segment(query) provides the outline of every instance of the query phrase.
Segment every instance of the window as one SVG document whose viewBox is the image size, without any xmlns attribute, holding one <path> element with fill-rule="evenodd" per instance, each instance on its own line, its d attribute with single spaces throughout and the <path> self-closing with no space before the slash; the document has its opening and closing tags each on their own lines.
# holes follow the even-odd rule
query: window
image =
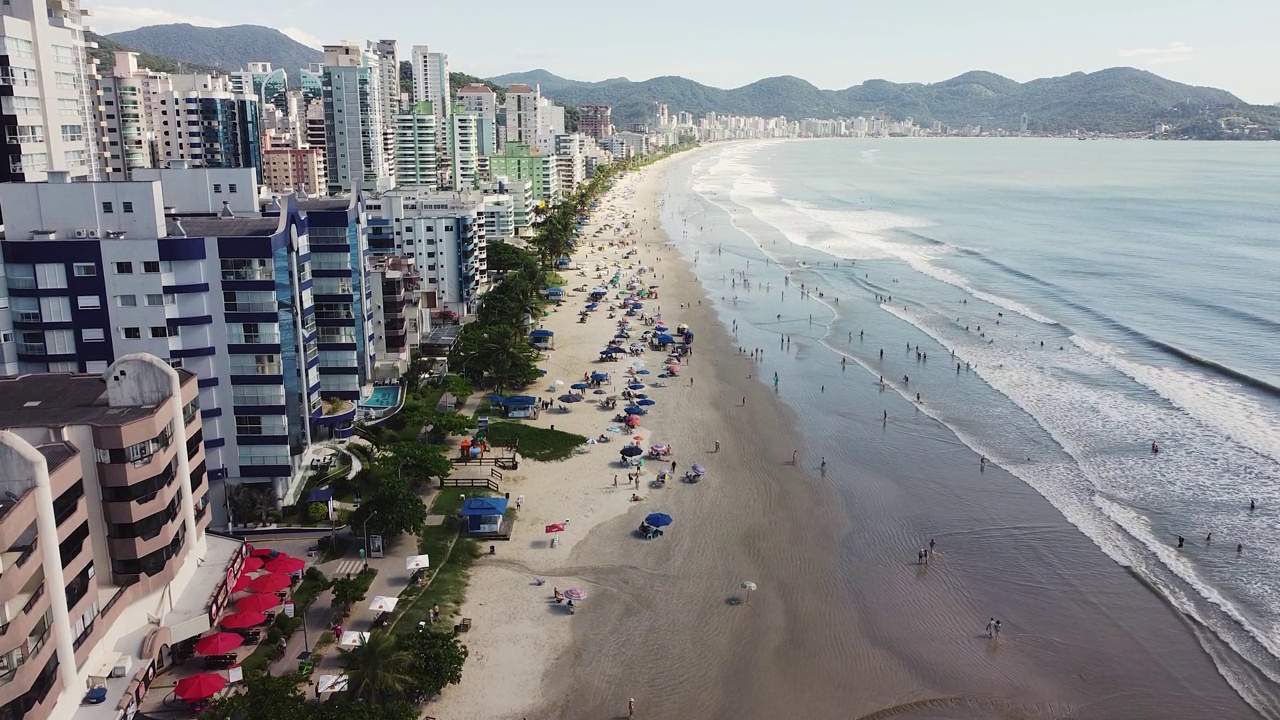
<svg viewBox="0 0 1280 720">
<path fill-rule="evenodd" d="M 125 213 L 133 213 L 133 203 L 130 201 L 122 201 L 122 211 Z"/>
<path fill-rule="evenodd" d="M 42 126 L 22 125 L 16 126 L 9 126 L 5 128 L 5 137 L 8 142 L 14 144 L 41 143 L 45 142 L 44 132 Z M 1 72 L 5 68 L 0 68 Z"/>
<path fill-rule="evenodd" d="M 64 141 L 73 142 L 81 141 L 84 139 L 83 126 L 78 124 L 63 124 L 61 127 L 61 134 Z"/>
<path fill-rule="evenodd" d="M 54 72 L 56 87 L 62 89 L 75 89 L 79 88 L 78 77 L 75 73 Z"/>
<path fill-rule="evenodd" d="M 76 350 L 75 345 L 75 330 L 65 329 L 67 330 L 50 330 L 45 332 L 45 336 L 46 350 L 47 354 L 74 354 Z"/>
<path fill-rule="evenodd" d="M 5 273 L 8 286 L 11 289 L 36 289 L 35 265 L 9 264 L 5 266 Z"/>
<path fill-rule="evenodd" d="M 260 344 L 264 343 L 275 344 L 280 342 L 278 325 L 270 323 L 232 323 L 227 325 L 228 341 L 232 344 Z"/>
<path fill-rule="evenodd" d="M 77 301 L 77 305 L 79 309 L 99 309 L 101 306 L 101 301 L 99 296 L 95 295 L 90 295 L 86 296 L 78 296 Z"/>
<path fill-rule="evenodd" d="M 122 330 L 122 335 L 124 339 L 141 339 L 140 327 L 124 327 Z"/>
<path fill-rule="evenodd" d="M 20 115 L 40 115 L 42 111 L 39 98 L 6 96 L 0 99 L 0 104 L 3 108 L 4 114 Z"/>
<path fill-rule="evenodd" d="M 40 301 L 40 309 L 43 321 L 52 323 L 71 322 L 71 313 L 70 298 L 66 297 L 43 297 L 39 299 Z"/>
<path fill-rule="evenodd" d="M 35 265 L 37 284 L 40 289 L 65 289 L 67 285 L 65 270 L 65 265 L 61 263 L 43 263 Z"/>
<path fill-rule="evenodd" d="M 88 373 L 101 373 L 106 372 L 108 365 L 107 361 L 103 360 L 101 361 L 89 361 L 85 363 L 85 371 Z"/>
<path fill-rule="evenodd" d="M 99 328 L 86 328 L 81 331 L 81 339 L 85 342 L 101 342 L 105 341 L 105 334 L 103 329 Z"/>
<path fill-rule="evenodd" d="M 34 46 L 32 41 L 11 37 L 0 37 L 0 53 L 6 54 L 12 57 L 23 58 L 30 58 L 34 57 Z"/>
<path fill-rule="evenodd" d="M 115 262 L 115 270 L 117 274 L 133 274 L 133 262 Z"/>
<path fill-rule="evenodd" d="M 52 45 L 54 60 L 60 63 L 72 64 L 76 62 L 76 53 L 74 47 L 59 45 Z"/>
<path fill-rule="evenodd" d="M 77 263 L 73 265 L 73 274 L 77 277 L 92 277 L 97 276 L 97 265 L 90 263 Z"/>
<path fill-rule="evenodd" d="M 229 193 L 237 193 L 238 191 L 237 184 L 233 183 L 228 185 L 228 189 Z"/>
<path fill-rule="evenodd" d="M 220 194 L 222 191 L 222 187 L 220 183 L 214 183 L 213 186 L 213 192 L 216 193 Z"/>
<path fill-rule="evenodd" d="M 12 297 L 10 300 L 10 308 L 14 322 L 41 322 L 42 318 L 40 308 L 39 299 L 34 297 Z"/>
<path fill-rule="evenodd" d="M 154 339 L 165 338 L 169 336 L 168 330 L 167 326 L 152 326 L 149 330 L 150 337 Z"/>
<path fill-rule="evenodd" d="M 249 415 L 236 415 L 236 435 L 287 435 L 284 416 L 274 415 L 261 416 Z"/>
<path fill-rule="evenodd" d="M 224 293 L 224 312 L 277 312 L 278 306 L 274 292 L 268 291 L 229 291 Z"/>
<path fill-rule="evenodd" d="M 283 385 L 235 385 L 233 389 L 233 403 L 238 406 L 261 406 L 284 405 L 285 401 Z"/>
<path fill-rule="evenodd" d="M 231 375 L 281 375 L 280 356 L 273 354 L 260 354 L 258 355 L 230 355 Z"/>
<path fill-rule="evenodd" d="M 268 446 L 254 445 L 250 446 L 239 445 L 239 464 L 243 466 L 266 465 L 290 465 L 289 446 Z"/>
<path fill-rule="evenodd" d="M 58 111 L 60 115 L 67 116 L 80 116 L 82 112 L 82 104 L 79 99 L 71 98 L 58 98 Z"/>
<path fill-rule="evenodd" d="M 114 212 L 113 203 L 109 201 L 105 201 L 101 203 L 102 207 L 102 212 L 105 214 L 111 214 Z"/>
<path fill-rule="evenodd" d="M 117 303 L 119 307 L 137 307 L 137 299 L 136 295 L 121 295 L 117 297 Z"/>
</svg>

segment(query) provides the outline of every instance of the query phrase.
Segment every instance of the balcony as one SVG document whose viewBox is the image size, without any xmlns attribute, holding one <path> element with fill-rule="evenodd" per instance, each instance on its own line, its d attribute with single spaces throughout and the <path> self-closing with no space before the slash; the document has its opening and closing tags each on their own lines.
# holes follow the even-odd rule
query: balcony
<svg viewBox="0 0 1280 720">
<path fill-rule="evenodd" d="M 22 354 L 42 355 L 46 354 L 46 347 L 44 343 L 35 343 L 19 342 L 17 345 L 17 353 Z"/>
</svg>

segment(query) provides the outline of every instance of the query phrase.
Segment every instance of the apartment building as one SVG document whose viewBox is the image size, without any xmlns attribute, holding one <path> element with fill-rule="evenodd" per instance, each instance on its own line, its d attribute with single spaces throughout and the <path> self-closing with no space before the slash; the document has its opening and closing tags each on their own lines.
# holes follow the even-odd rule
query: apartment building
<svg viewBox="0 0 1280 720">
<path fill-rule="evenodd" d="M 492 228 L 486 221 L 486 235 L 488 240 L 496 240 L 510 237 L 527 238 L 532 236 L 533 204 L 532 182 L 528 180 L 511 179 L 504 176 L 498 176 L 489 181 L 481 182 L 480 191 L 486 198 L 486 206 L 490 197 L 498 197 L 497 203 L 507 203 L 501 198 L 508 198 L 511 211 L 511 227 L 509 233 L 496 223 Z"/>
<path fill-rule="evenodd" d="M 418 102 L 396 117 L 397 186 L 409 186 L 422 187 L 434 190 L 438 188 L 439 176 L 438 157 L 439 121 L 430 102 Z"/>
<path fill-rule="evenodd" d="M 506 133 L 504 146 L 512 144 L 522 144 L 528 146 L 536 146 L 539 130 L 545 123 L 539 118 L 544 110 L 539 88 L 522 84 L 514 84 L 508 87 L 505 101 L 506 119 L 505 123 Z"/>
<path fill-rule="evenodd" d="M 228 74 L 229 88 L 231 92 L 255 98 L 260 106 L 272 105 L 282 110 L 286 109 L 287 98 L 286 97 L 289 87 L 287 71 L 283 68 L 273 68 L 270 62 L 250 62 L 245 70 L 235 71 Z"/>
<path fill-rule="evenodd" d="M 419 283 L 416 266 L 412 258 L 392 255 L 376 255 L 371 257 L 370 268 L 372 294 L 374 342 L 376 349 L 375 379 L 392 379 L 400 377 L 408 369 L 412 351 L 420 342 L 424 331 L 430 327 L 428 318 L 420 313 L 417 302 Z"/>
<path fill-rule="evenodd" d="M 252 169 L 189 169 L 135 170 L 133 182 L 83 183 L 60 182 L 0 185 L 0 207 L 6 215 L 6 233 L 0 247 L 5 276 L 0 290 L 12 330 L 0 338 L 0 356 L 7 374 L 41 372 L 102 372 L 116 358 L 144 351 L 197 375 L 212 479 L 271 484 L 283 500 L 297 489 L 303 458 L 314 439 L 349 433 L 354 414 L 328 416 L 322 398 L 356 399 L 369 367 L 363 273 L 357 273 L 364 250 L 357 195 L 341 201 L 345 209 L 303 211 L 292 194 L 259 206 Z M 337 268 L 353 282 L 314 284 L 313 268 Z M 328 377 L 334 366 L 358 379 Z"/>
<path fill-rule="evenodd" d="M 490 156 L 489 161 L 491 177 L 505 177 L 512 180 L 529 180 L 533 203 L 556 205 L 560 199 L 559 175 L 555 156 L 541 153 L 536 146 L 513 142 L 506 145 L 500 154 Z"/>
<path fill-rule="evenodd" d="M 0 87 L 0 122 L 7 159 L 0 163 L 0 183 L 42 181 L 48 172 L 65 172 L 78 179 L 99 179 L 104 172 L 101 149 L 95 136 L 93 111 L 98 101 L 93 95 L 92 68 L 86 60 L 81 11 L 77 0 L 6 0 L 0 13 Z"/>
<path fill-rule="evenodd" d="M 412 260 L 419 282 L 418 306 L 425 311 L 450 311 L 462 316 L 473 313 L 480 293 L 488 286 L 487 245 L 484 227 L 484 196 L 475 191 L 457 193 L 431 192 L 421 188 L 399 188 L 367 201 L 371 251 L 396 255 Z"/>
<path fill-rule="evenodd" d="M 451 165 L 452 188 L 456 191 L 473 190 L 477 189 L 480 181 L 478 163 L 480 155 L 479 130 L 480 114 L 468 112 L 463 104 L 459 103 L 449 117 L 449 154 Z"/>
<path fill-rule="evenodd" d="M 411 52 L 411 57 L 413 80 L 412 97 L 413 103 L 430 102 L 441 127 L 445 124 L 448 115 L 452 109 L 452 104 L 448 58 L 445 53 L 431 52 L 426 45 L 414 45 Z"/>
<path fill-rule="evenodd" d="M 498 152 L 497 99 L 493 90 L 482 84 L 471 84 L 459 89 L 457 95 L 457 102 L 462 105 L 463 111 L 476 115 L 478 153 L 480 157 L 486 157 Z M 455 105 L 455 112 L 459 111 Z"/>
<path fill-rule="evenodd" d="M 577 131 L 598 141 L 612 134 L 611 105 L 579 105 L 579 115 Z"/>
<path fill-rule="evenodd" d="M 88 689 L 100 686 L 107 690 L 103 717 L 130 718 L 157 669 L 168 663 L 168 648 L 208 629 L 227 601 L 227 577 L 238 572 L 245 548 L 242 542 L 206 534 L 211 518 L 197 376 L 147 354 L 130 354 L 94 374 L 48 373 L 0 380 L 0 563 L 0 654 L 5 672 L 0 677 L 0 719 L 65 720 L 78 713 Z"/>
<path fill-rule="evenodd" d="M 392 117 L 384 114 L 391 102 L 386 95 L 397 90 L 386 86 L 386 77 L 375 44 L 366 42 L 346 42 L 325 46 L 323 90 L 326 160 L 329 193 L 335 195 L 350 191 L 356 187 L 379 191 L 389 189 L 394 184 L 394 158 L 387 156 L 384 138 Z"/>
<path fill-rule="evenodd" d="M 264 170 L 263 183 L 274 192 L 283 194 L 292 192 L 311 197 L 324 195 L 327 190 L 327 178 L 324 149 L 311 147 L 280 147 L 263 150 L 263 162 Z"/>
</svg>

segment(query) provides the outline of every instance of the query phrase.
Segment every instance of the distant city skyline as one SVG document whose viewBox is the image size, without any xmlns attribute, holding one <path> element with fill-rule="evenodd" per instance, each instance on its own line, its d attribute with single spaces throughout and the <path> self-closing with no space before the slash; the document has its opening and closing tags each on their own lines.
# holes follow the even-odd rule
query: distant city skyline
<svg viewBox="0 0 1280 720">
<path fill-rule="evenodd" d="M 1138 67 L 1179 82 L 1223 88 L 1254 104 L 1280 103 L 1280 48 L 1272 30 L 1280 25 L 1280 6 L 1255 0 L 1235 4 L 1229 13 L 1213 6 L 1136 0 L 1121 4 L 1087 0 L 1009 11 L 1007 4 L 989 0 L 931 8 L 881 5 L 851 11 L 847 4 L 818 0 L 807 13 L 779 13 L 777 4 L 748 0 L 708 0 L 695 4 L 666 0 L 652 0 L 642 11 L 603 11 L 597 4 L 573 3 L 556 12 L 531 10 L 527 4 L 497 0 L 478 9 L 464 3 L 422 3 L 418 0 L 380 0 L 377 12 L 358 12 L 340 0 L 294 0 L 286 5 L 265 5 L 254 0 L 222 0 L 215 14 L 204 0 L 87 0 L 82 4 L 93 13 L 91 28 L 103 34 L 149 25 L 184 22 L 209 26 L 256 24 L 274 27 L 298 41 L 315 47 L 345 39 L 396 37 L 404 47 L 426 43 L 450 54 L 451 69 L 485 77 L 542 68 L 569 79 L 593 81 L 622 76 L 638 81 L 664 75 L 679 75 L 713 86 L 732 89 L 769 76 L 794 75 L 825 89 L 840 89 L 878 78 L 899 82 L 938 82 L 970 70 L 987 70 L 1020 81 L 1118 66 Z M 481 21 L 484 34 L 462 32 Z"/>
</svg>

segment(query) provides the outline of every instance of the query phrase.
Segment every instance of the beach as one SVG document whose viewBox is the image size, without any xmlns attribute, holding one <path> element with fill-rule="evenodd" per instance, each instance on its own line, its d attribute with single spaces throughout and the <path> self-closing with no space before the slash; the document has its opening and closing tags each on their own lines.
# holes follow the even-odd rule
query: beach
<svg viewBox="0 0 1280 720">
<path fill-rule="evenodd" d="M 697 461 L 709 470 L 702 483 L 651 489 L 652 465 L 634 503 L 617 460 L 621 437 L 560 463 L 526 463 L 503 479 L 503 491 L 525 496 L 514 536 L 475 564 L 462 614 L 473 619 L 463 680 L 426 708 L 436 718 L 611 718 L 625 715 L 629 698 L 636 698 L 636 717 L 993 718 L 1258 718 L 1222 678 L 1193 634 L 1203 630 L 1185 620 L 1071 526 L 1049 502 L 1000 467 L 979 468 L 978 456 L 943 426 L 896 393 L 885 393 L 861 367 L 804 364 L 825 349 L 801 335 L 793 350 L 744 323 L 735 337 L 732 289 L 712 287 L 663 233 L 659 208 L 672 170 L 691 159 L 678 156 L 626 177 L 602 201 L 584 238 L 609 219 L 630 215 L 640 253 L 662 295 L 644 309 L 693 328 L 695 352 L 679 378 L 647 391 L 657 402 L 639 429 L 644 443 L 671 443 L 680 470 Z M 572 293 L 543 325 L 556 333 L 544 384 L 528 392 L 546 397 L 552 380 L 577 381 L 589 370 L 621 375 L 630 362 L 595 362 L 615 326 L 601 311 L 578 324 L 583 293 Z M 588 396 L 568 413 L 546 412 L 532 423 L 596 437 L 614 422 Z M 840 385 L 840 407 L 828 417 L 798 417 L 782 398 L 810 392 L 821 373 Z M 642 517 L 657 510 L 675 518 L 662 539 L 644 540 L 634 532 Z M 584 588 L 590 595 L 572 616 L 550 600 L 551 588 Z M 574 259 L 587 267 L 619 257 L 619 249 L 593 250 L 587 242 Z M 932 538 L 939 544 L 930 564 L 918 564 L 916 552 Z M 999 640 L 988 639 L 983 626 L 995 615 L 1006 627 Z M 554 549 L 542 527 L 569 520 Z M 561 273 L 570 287 L 597 283 L 570 270 Z M 758 586 L 747 603 L 735 604 L 747 579 Z M 759 379 L 781 367 L 784 376 L 777 388 Z M 660 357 L 650 351 L 645 367 L 657 373 Z M 755 347 L 764 348 L 763 363 L 749 357 Z"/>
</svg>

